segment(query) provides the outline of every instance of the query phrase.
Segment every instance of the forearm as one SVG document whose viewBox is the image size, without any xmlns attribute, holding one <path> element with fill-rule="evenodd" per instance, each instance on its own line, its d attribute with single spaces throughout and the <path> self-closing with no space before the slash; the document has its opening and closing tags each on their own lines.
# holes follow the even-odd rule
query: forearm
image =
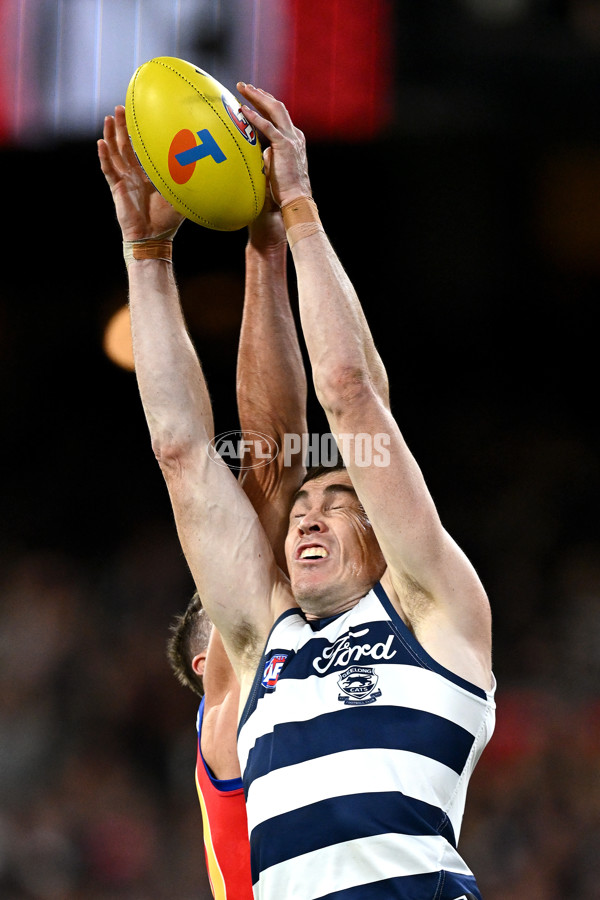
<svg viewBox="0 0 600 900">
<path fill-rule="evenodd" d="M 278 445 L 279 453 L 266 465 L 254 466 L 254 457 L 250 453 L 242 480 L 244 488 L 259 516 L 281 568 L 285 568 L 284 544 L 291 497 L 299 485 L 305 470 L 302 455 L 302 436 L 306 431 L 306 376 L 287 289 L 287 244 L 281 223 L 281 241 L 273 247 L 258 249 L 250 239 L 246 248 L 246 290 L 238 356 L 237 381 L 237 398 L 241 429 L 251 438 L 251 431 L 266 434 Z"/>
<path fill-rule="evenodd" d="M 267 92 L 239 81 L 237 88 L 255 109 L 245 105 L 243 109 L 249 120 L 271 143 L 265 151 L 265 165 L 274 199 L 281 209 L 297 275 L 302 327 L 310 359 L 314 382 L 318 397 L 330 420 L 334 409 L 343 408 L 353 393 L 367 389 L 376 396 L 378 403 L 389 409 L 387 377 L 355 292 L 324 232 L 312 201 L 312 192 L 308 171 L 304 134 L 294 125 L 284 104 Z"/>
<path fill-rule="evenodd" d="M 160 462 L 183 453 L 189 445 L 199 440 L 209 440 L 213 434 L 212 416 L 208 394 L 198 359 L 185 325 L 171 263 L 155 260 L 131 262 L 128 269 L 131 323 L 136 374 L 143 406 L 150 432 L 154 451 Z"/>
<path fill-rule="evenodd" d="M 327 411 L 341 399 L 347 401 L 366 387 L 375 392 L 385 406 L 390 407 L 387 376 L 356 293 L 325 232 L 317 232 L 294 243 L 292 251 L 298 282 L 299 305 L 302 328 L 311 364 L 316 391 L 320 401 Z"/>
<path fill-rule="evenodd" d="M 306 378 L 287 289 L 286 261 L 287 247 L 283 244 L 265 251 L 259 251 L 249 242 L 246 248 L 246 284 L 243 316 L 238 356 L 237 385 L 238 406 L 241 428 L 249 430 L 267 431 L 278 441 L 285 434 L 300 434 L 305 430 Z"/>
</svg>

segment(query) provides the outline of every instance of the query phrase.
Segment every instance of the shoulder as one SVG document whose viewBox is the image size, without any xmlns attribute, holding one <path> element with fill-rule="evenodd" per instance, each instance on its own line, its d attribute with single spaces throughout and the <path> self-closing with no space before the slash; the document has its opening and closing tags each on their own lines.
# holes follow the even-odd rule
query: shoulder
<svg viewBox="0 0 600 900">
<path fill-rule="evenodd" d="M 390 603 L 410 632 L 427 653 L 437 662 L 453 673 L 488 692 L 493 684 L 491 658 L 491 611 L 487 596 L 478 578 L 456 583 L 453 600 L 441 602 L 408 577 L 392 577 L 388 569 L 380 582 Z"/>
</svg>

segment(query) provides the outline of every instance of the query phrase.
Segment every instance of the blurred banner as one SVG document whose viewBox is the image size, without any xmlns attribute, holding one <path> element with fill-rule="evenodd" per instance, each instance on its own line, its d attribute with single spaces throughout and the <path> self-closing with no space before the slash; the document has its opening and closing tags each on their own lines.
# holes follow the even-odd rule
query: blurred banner
<svg viewBox="0 0 600 900">
<path fill-rule="evenodd" d="M 393 10 L 391 0 L 333 0 L 324 4 L 321 0 L 0 0 L 0 26 L 4 48 L 0 63 L 0 140 L 4 145 L 36 146 L 67 139 L 86 139 L 101 132 L 103 116 L 124 100 L 127 84 L 138 65 L 155 56 L 178 56 L 199 65 L 232 90 L 238 80 L 250 81 L 281 97 L 312 138 L 352 140 L 374 137 L 389 123 L 393 75 Z"/>
</svg>

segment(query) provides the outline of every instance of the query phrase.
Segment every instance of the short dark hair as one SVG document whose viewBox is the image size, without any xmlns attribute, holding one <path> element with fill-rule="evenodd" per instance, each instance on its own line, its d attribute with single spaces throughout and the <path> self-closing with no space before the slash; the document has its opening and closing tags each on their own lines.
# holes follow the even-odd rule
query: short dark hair
<svg viewBox="0 0 600 900">
<path fill-rule="evenodd" d="M 322 463 L 313 466 L 308 469 L 302 481 L 300 486 L 305 484 L 320 477 L 336 471 L 346 471 L 346 466 L 342 458 L 338 454 L 337 461 L 331 465 L 326 465 Z"/>
<path fill-rule="evenodd" d="M 198 592 L 195 592 L 190 601 L 184 613 L 175 617 L 170 627 L 170 634 L 167 644 L 167 657 L 174 674 L 182 685 L 188 688 L 201 697 L 204 693 L 203 680 L 193 669 L 192 664 L 193 657 L 206 650 L 210 636 L 212 625 L 202 605 Z"/>
</svg>

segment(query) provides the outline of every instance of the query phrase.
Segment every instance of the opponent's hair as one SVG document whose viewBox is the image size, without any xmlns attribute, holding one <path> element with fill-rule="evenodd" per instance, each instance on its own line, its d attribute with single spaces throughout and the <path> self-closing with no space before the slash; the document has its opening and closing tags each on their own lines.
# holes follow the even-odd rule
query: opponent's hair
<svg viewBox="0 0 600 900">
<path fill-rule="evenodd" d="M 184 613 L 175 617 L 170 627 L 170 634 L 167 644 L 167 658 L 174 673 L 180 683 L 201 697 L 204 693 L 203 680 L 193 669 L 192 664 L 193 657 L 206 650 L 210 636 L 212 625 L 202 605 L 198 592 L 195 591 Z"/>
<path fill-rule="evenodd" d="M 346 471 L 346 465 L 339 454 L 337 460 L 333 465 L 327 465 L 320 463 L 309 468 L 302 480 L 300 487 L 308 482 L 335 471 Z"/>
</svg>

